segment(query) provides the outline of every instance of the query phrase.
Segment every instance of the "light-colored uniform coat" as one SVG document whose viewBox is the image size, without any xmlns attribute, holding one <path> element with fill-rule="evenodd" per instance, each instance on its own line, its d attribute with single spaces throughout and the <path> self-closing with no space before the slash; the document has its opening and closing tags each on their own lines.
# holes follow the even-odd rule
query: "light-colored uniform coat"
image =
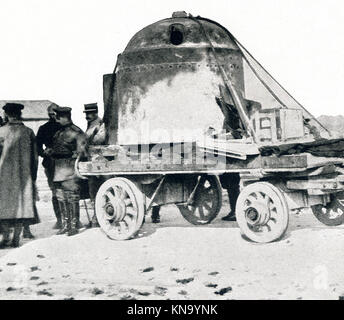
<svg viewBox="0 0 344 320">
<path fill-rule="evenodd" d="M 105 140 L 105 126 L 102 120 L 98 117 L 92 121 L 89 122 L 87 128 L 86 132 L 85 132 L 87 139 L 89 145 L 100 145 L 104 144 Z"/>
<path fill-rule="evenodd" d="M 21 121 L 15 121 L 0 128 L 0 145 L 2 150 L 0 160 L 0 220 L 9 219 L 29 219 L 38 218 L 35 202 L 35 181 L 37 176 L 38 160 L 36 141 L 35 136 L 32 130 L 24 125 Z M 33 223 L 39 221 L 35 220 L 30 221 Z"/>
<path fill-rule="evenodd" d="M 85 132 L 87 139 L 89 145 L 100 145 L 104 144 L 106 136 L 105 127 L 105 125 L 103 121 L 98 117 L 92 121 L 89 122 L 87 128 L 86 132 Z M 99 177 L 89 177 L 88 180 L 88 186 L 90 199 L 94 202 L 97 192 L 100 186 L 103 182 L 103 179 Z"/>
</svg>

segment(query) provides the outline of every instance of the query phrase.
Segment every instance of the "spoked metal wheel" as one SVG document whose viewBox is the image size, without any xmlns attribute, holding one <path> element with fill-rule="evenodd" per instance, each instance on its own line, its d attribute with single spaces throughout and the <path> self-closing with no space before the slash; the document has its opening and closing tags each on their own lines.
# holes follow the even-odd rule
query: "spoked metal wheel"
<svg viewBox="0 0 344 320">
<path fill-rule="evenodd" d="M 328 226 L 336 226 L 340 225 L 344 223 L 344 191 L 339 193 L 334 194 L 330 194 L 331 200 L 326 206 L 320 205 L 313 206 L 312 209 L 313 213 L 318 220 L 324 224 Z"/>
<path fill-rule="evenodd" d="M 269 183 L 263 182 L 259 182 L 248 185 L 243 189 L 238 198 L 236 208 L 236 215 L 239 226 L 243 234 L 251 240 L 256 242 L 263 243 L 271 242 L 280 238 L 285 232 L 287 228 L 289 219 L 287 203 L 281 191 L 276 187 Z"/>
<path fill-rule="evenodd" d="M 188 204 L 178 205 L 178 207 L 183 217 L 189 222 L 195 225 L 199 225 L 206 224 L 210 223 L 218 214 L 221 208 L 222 204 L 222 191 L 220 183 L 217 177 L 212 175 L 203 175 L 198 177 L 195 182 L 194 196 L 192 201 Z"/>
<path fill-rule="evenodd" d="M 95 205 L 96 214 L 99 224 L 104 232 L 112 239 L 119 240 L 125 240 L 134 237 L 142 225 L 145 213 L 144 198 L 142 193 L 134 183 L 128 179 L 124 178 L 111 178 L 103 183 L 99 189 L 96 196 Z"/>
</svg>

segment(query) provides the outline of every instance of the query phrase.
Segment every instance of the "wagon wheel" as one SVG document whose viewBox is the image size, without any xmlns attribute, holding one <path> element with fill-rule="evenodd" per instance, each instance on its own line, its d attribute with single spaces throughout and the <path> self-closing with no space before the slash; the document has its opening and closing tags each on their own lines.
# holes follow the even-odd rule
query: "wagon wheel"
<svg viewBox="0 0 344 320">
<path fill-rule="evenodd" d="M 339 193 L 330 195 L 331 200 L 326 206 L 320 205 L 316 205 L 312 207 L 312 211 L 315 216 L 319 221 L 328 226 L 336 226 L 340 225 L 344 223 L 344 191 Z"/>
<path fill-rule="evenodd" d="M 210 223 L 218 214 L 221 208 L 222 204 L 222 191 L 220 183 L 217 177 L 212 175 L 205 175 L 200 177 L 200 181 L 198 186 L 195 192 L 193 201 L 188 205 L 177 205 L 183 217 L 189 222 L 195 225 L 201 225 Z"/>
<path fill-rule="evenodd" d="M 95 209 L 97 218 L 100 226 L 109 238 L 117 240 L 125 240 L 134 237 L 140 228 L 143 222 L 145 210 L 143 194 L 133 182 L 125 178 L 111 178 L 102 184 L 97 193 L 95 203 Z"/>
<path fill-rule="evenodd" d="M 239 226 L 243 234 L 251 240 L 256 242 L 263 243 L 271 242 L 282 237 L 287 228 L 289 219 L 287 203 L 281 191 L 276 187 L 269 183 L 263 182 L 258 182 L 248 185 L 243 189 L 238 198 L 236 208 L 236 215 Z"/>
</svg>

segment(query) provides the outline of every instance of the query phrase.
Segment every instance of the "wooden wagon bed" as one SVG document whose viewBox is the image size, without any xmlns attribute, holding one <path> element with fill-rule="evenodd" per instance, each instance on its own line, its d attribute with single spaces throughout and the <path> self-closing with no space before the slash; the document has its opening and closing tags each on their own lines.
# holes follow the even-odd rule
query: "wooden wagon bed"
<svg viewBox="0 0 344 320">
<path fill-rule="evenodd" d="M 85 178 L 92 176 L 105 177 L 105 181 L 98 191 L 95 204 L 97 217 L 103 230 L 110 238 L 119 240 L 133 237 L 140 228 L 148 211 L 154 206 L 169 204 L 175 204 L 185 219 L 194 224 L 210 223 L 219 213 L 222 202 L 222 189 L 217 176 L 226 173 L 239 173 L 241 177 L 241 191 L 236 204 L 236 213 L 237 221 L 243 234 L 250 239 L 257 242 L 271 242 L 281 237 L 287 228 L 289 213 L 307 208 L 311 208 L 318 219 L 326 225 L 337 225 L 344 222 L 344 159 L 340 157 L 315 156 L 314 144 L 310 144 L 310 152 L 302 152 L 294 154 L 281 154 L 291 152 L 296 145 L 268 148 L 262 149 L 251 143 L 235 141 L 226 149 L 215 146 L 205 146 L 196 142 L 184 143 L 170 143 L 155 145 L 121 145 L 95 146 L 91 147 L 89 160 L 76 161 L 76 171 L 79 176 Z M 321 144 L 321 152 L 324 153 L 324 144 Z M 301 150 L 298 144 L 298 151 L 308 151 L 308 149 Z"/>
<path fill-rule="evenodd" d="M 195 143 L 187 145 L 182 143 L 180 148 L 173 148 L 168 145 L 164 145 L 161 149 L 152 151 L 150 146 L 134 152 L 132 146 L 94 146 L 90 149 L 91 157 L 90 161 L 79 162 L 78 169 L 81 175 L 89 176 L 94 175 L 112 175 L 125 174 L 129 175 L 146 174 L 168 174 L 207 173 L 220 174 L 226 172 L 238 172 L 244 174 L 255 174 L 266 175 L 279 172 L 286 172 L 293 173 L 307 171 L 313 175 L 312 170 L 316 168 L 325 167 L 325 172 L 331 166 L 337 165 L 341 166 L 344 162 L 344 158 L 332 157 L 318 157 L 308 153 L 304 153 L 278 156 L 278 155 L 263 156 L 258 153 L 254 154 L 245 155 L 245 159 L 240 159 L 218 153 L 217 150 L 210 151 L 206 151 Z M 321 170 L 316 173 L 321 175 Z M 185 150 L 190 152 L 184 153 Z"/>
</svg>

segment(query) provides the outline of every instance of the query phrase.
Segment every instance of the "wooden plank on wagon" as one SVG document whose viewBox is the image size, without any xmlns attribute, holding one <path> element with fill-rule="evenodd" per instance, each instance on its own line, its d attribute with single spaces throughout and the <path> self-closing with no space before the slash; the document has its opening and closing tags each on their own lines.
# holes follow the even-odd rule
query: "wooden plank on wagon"
<svg viewBox="0 0 344 320">
<path fill-rule="evenodd" d="M 343 158 L 327 157 L 320 157 L 314 156 L 308 153 L 307 154 L 307 164 L 308 168 L 320 167 L 323 166 L 331 164 L 344 164 L 344 160 Z"/>
<path fill-rule="evenodd" d="M 112 156 L 117 155 L 122 149 L 120 146 L 116 145 L 103 145 L 95 146 L 90 145 L 88 150 L 90 155 L 95 155 Z"/>
<path fill-rule="evenodd" d="M 331 190 L 342 189 L 344 185 L 335 179 L 315 179 L 313 180 L 291 180 L 287 181 L 287 189 L 299 190 L 318 189 Z"/>
<path fill-rule="evenodd" d="M 273 156 L 263 156 L 261 162 L 263 170 L 264 169 L 268 169 L 289 168 L 307 168 L 307 155 L 303 155 L 299 154 L 301 155 L 295 155 Z"/>
</svg>

